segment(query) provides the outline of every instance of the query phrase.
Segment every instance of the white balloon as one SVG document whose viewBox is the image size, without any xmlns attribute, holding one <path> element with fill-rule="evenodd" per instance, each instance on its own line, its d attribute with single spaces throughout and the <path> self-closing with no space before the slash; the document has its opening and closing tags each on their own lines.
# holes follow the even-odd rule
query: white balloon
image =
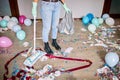
<svg viewBox="0 0 120 80">
<path fill-rule="evenodd" d="M 15 17 L 11 17 L 10 21 L 11 20 L 14 21 L 17 25 L 18 23 L 18 19 Z"/>
<path fill-rule="evenodd" d="M 18 23 L 13 22 L 15 21 L 10 20 L 7 24 L 7 27 L 12 30 L 12 27 Z"/>
<path fill-rule="evenodd" d="M 32 23 L 33 22 L 29 19 L 26 19 L 25 18 L 24 23 L 26 26 L 30 26 Z"/>
<path fill-rule="evenodd" d="M 4 16 L 3 19 L 7 21 L 11 20 L 10 19 L 10 17 L 8 16 Z"/>
<path fill-rule="evenodd" d="M 105 20 L 110 17 L 109 14 L 106 13 L 102 15 L 102 18 Z"/>
<path fill-rule="evenodd" d="M 105 22 L 107 25 L 112 26 L 113 26 L 115 22 L 113 18 L 110 17 L 106 19 Z"/>
<path fill-rule="evenodd" d="M 12 28 L 13 31 L 16 32 L 20 30 L 21 30 L 21 26 L 19 25 L 14 25 Z"/>
<path fill-rule="evenodd" d="M 98 18 L 98 20 L 99 24 L 103 24 L 104 21 L 103 18 Z"/>
<path fill-rule="evenodd" d="M 95 33 L 96 29 L 96 26 L 94 24 L 90 24 L 88 27 L 88 29 L 91 33 Z"/>
<path fill-rule="evenodd" d="M 117 65 L 117 64 L 119 61 L 119 57 L 117 53 L 113 52 L 108 52 L 105 57 L 105 62 L 106 62 L 108 66 L 113 67 L 116 65 Z"/>
</svg>

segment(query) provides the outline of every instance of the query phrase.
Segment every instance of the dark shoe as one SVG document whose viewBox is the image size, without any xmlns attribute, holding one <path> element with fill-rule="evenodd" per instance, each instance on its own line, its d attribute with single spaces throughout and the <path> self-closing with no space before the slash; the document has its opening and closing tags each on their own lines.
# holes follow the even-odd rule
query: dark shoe
<svg viewBox="0 0 120 80">
<path fill-rule="evenodd" d="M 44 43 L 44 47 L 45 45 L 44 50 L 45 50 L 47 54 L 53 54 L 53 52 L 50 47 L 48 42 L 46 43 Z"/>
<path fill-rule="evenodd" d="M 56 50 L 61 50 L 61 48 L 56 41 L 56 39 L 52 39 L 52 46 L 55 47 Z"/>
</svg>

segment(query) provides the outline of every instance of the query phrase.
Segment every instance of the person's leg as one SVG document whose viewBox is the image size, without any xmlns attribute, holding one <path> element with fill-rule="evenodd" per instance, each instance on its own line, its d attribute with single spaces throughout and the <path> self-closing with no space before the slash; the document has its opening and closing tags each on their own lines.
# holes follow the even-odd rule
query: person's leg
<svg viewBox="0 0 120 80">
<path fill-rule="evenodd" d="M 48 2 L 42 1 L 41 3 L 41 7 L 40 11 L 43 25 L 42 36 L 44 44 L 44 50 L 49 54 L 53 54 L 53 52 L 50 47 L 48 42 L 49 40 L 49 36 L 51 25 L 52 12 L 52 8 L 50 2 Z"/>
<path fill-rule="evenodd" d="M 55 2 L 54 9 L 54 10 L 52 14 L 52 46 L 56 47 L 55 48 L 55 49 L 60 50 L 61 49 L 56 40 L 57 39 L 57 35 L 58 29 L 57 27 L 59 23 L 60 13 L 61 6 L 59 2 L 57 2 L 56 4 Z"/>
</svg>

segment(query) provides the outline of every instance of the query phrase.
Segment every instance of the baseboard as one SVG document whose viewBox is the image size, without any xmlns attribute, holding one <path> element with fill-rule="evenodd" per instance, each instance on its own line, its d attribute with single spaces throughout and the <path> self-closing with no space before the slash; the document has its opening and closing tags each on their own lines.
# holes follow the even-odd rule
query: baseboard
<svg viewBox="0 0 120 80">
<path fill-rule="evenodd" d="M 74 18 L 74 20 L 81 20 L 83 18 Z M 42 21 L 42 19 L 36 19 L 38 21 Z M 30 19 L 33 21 L 34 19 Z M 59 19 L 62 20 L 62 18 Z"/>
<path fill-rule="evenodd" d="M 109 15 L 113 18 L 120 18 L 120 14 L 111 14 Z"/>
</svg>

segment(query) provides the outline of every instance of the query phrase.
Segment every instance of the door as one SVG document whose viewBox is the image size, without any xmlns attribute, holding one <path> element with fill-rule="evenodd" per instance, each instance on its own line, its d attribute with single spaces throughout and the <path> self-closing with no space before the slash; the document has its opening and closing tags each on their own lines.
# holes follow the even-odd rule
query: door
<svg viewBox="0 0 120 80">
<path fill-rule="evenodd" d="M 11 12 L 9 2 L 8 0 L 0 0 L 0 16 L 7 16 L 5 15 L 10 16 L 11 16 Z"/>
<path fill-rule="evenodd" d="M 10 16 L 19 17 L 19 12 L 17 0 L 0 0 L 0 16 L 7 16 L 5 15 Z"/>
<path fill-rule="evenodd" d="M 106 2 L 104 2 L 103 15 L 105 13 L 109 13 L 111 17 L 116 18 L 120 18 L 120 0 L 103 0 Z"/>
</svg>

